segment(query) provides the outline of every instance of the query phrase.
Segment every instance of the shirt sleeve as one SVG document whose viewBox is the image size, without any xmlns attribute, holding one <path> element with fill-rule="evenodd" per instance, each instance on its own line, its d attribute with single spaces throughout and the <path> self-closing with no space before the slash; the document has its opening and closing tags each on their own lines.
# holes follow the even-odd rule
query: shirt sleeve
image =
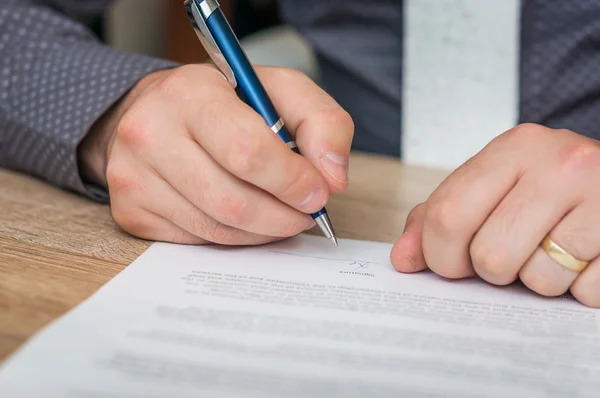
<svg viewBox="0 0 600 398">
<path fill-rule="evenodd" d="M 95 4 L 100 10 L 110 2 L 94 1 L 46 1 L 0 0 L 0 166 L 33 175 L 63 188 L 77 192 L 100 201 L 105 201 L 109 198 L 105 190 L 86 184 L 81 178 L 78 167 L 77 147 L 93 125 L 102 115 L 143 77 L 152 72 L 176 66 L 175 63 L 138 54 L 122 52 L 100 43 L 78 16 L 86 9 L 81 4 Z"/>
<path fill-rule="evenodd" d="M 354 149 L 400 157 L 401 151 L 402 73 L 403 53 L 403 2 L 396 0 L 279 0 L 280 10 L 283 18 L 298 30 L 314 49 L 318 60 L 320 85 L 350 113 L 355 123 L 355 133 L 353 141 Z"/>
</svg>

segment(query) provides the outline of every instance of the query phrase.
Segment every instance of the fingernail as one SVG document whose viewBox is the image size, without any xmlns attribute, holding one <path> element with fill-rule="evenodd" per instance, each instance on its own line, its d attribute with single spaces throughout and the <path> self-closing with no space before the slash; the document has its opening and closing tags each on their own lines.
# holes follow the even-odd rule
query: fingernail
<svg viewBox="0 0 600 398">
<path fill-rule="evenodd" d="M 348 162 L 346 158 L 342 156 L 332 153 L 326 153 L 321 156 L 321 163 L 324 169 L 331 177 L 340 182 L 344 183 L 348 183 Z"/>
<path fill-rule="evenodd" d="M 310 193 L 300 204 L 301 208 L 308 212 L 315 212 L 319 210 L 324 207 L 326 199 L 325 197 L 325 193 L 322 188 L 318 188 Z"/>
</svg>

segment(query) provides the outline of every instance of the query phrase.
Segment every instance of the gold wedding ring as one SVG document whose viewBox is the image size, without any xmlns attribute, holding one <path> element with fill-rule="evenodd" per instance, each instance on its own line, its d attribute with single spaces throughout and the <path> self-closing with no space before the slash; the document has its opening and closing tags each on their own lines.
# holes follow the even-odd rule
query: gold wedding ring
<svg viewBox="0 0 600 398">
<path fill-rule="evenodd" d="M 581 260 L 571 255 L 558 245 L 547 235 L 541 243 L 540 246 L 552 259 L 564 267 L 570 270 L 578 273 L 583 271 L 589 265 L 589 261 Z"/>
</svg>

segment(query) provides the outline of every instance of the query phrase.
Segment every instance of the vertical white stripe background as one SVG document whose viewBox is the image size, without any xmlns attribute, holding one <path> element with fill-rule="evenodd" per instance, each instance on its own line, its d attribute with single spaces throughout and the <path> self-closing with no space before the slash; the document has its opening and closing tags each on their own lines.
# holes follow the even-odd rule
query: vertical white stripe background
<svg viewBox="0 0 600 398">
<path fill-rule="evenodd" d="M 404 0 L 405 14 L 404 37 L 402 155 L 405 163 L 454 169 L 475 154 L 493 138 L 516 124 L 518 115 L 518 83 L 520 16 L 520 0 Z M 109 41 L 118 48 L 161 56 L 162 24 L 147 21 L 159 22 L 162 10 L 162 0 L 150 0 L 145 8 L 146 18 L 131 18 L 131 11 L 138 7 L 137 0 L 120 0 L 108 15 Z M 148 34 L 150 25 L 153 34 Z"/>
<path fill-rule="evenodd" d="M 405 42 L 403 77 L 403 158 L 406 163 L 451 169 L 457 167 L 480 150 L 493 138 L 516 124 L 518 116 L 518 77 L 520 38 L 520 0 L 405 0 Z"/>
</svg>

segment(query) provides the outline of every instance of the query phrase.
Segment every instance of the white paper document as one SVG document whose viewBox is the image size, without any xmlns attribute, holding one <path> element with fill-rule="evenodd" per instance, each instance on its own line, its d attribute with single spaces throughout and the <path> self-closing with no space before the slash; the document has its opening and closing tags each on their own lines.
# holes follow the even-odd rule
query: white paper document
<svg viewBox="0 0 600 398">
<path fill-rule="evenodd" d="M 430 273 L 404 275 L 394 270 L 389 261 L 390 244 L 343 240 L 337 249 L 324 238 L 303 235 L 268 246 L 244 248 L 200 247 L 155 243 L 137 260 L 85 302 L 37 334 L 0 367 L 0 398 L 48 398 L 327 397 L 596 397 L 600 397 L 600 311 L 588 309 L 569 297 L 545 300 L 521 286 L 495 287 L 478 280 L 448 281 Z"/>
</svg>

